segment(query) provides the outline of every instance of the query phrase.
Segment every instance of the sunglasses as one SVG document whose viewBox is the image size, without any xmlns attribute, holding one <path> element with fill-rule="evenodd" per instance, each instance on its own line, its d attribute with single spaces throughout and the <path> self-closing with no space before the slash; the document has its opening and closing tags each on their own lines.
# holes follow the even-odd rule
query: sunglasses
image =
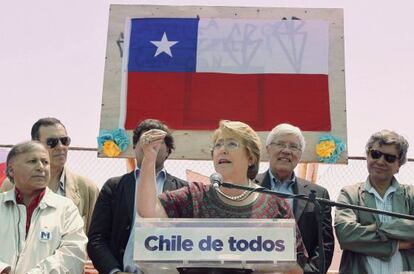
<svg viewBox="0 0 414 274">
<path fill-rule="evenodd" d="M 372 149 L 369 152 L 370 155 L 372 159 L 380 159 L 383 155 L 384 157 L 384 159 L 389 163 L 394 163 L 398 158 L 398 156 L 386 153 L 384 153 L 378 150 Z"/>
<path fill-rule="evenodd" d="M 71 141 L 70 137 L 68 136 L 63 136 L 65 137 L 53 138 L 48 138 L 46 139 L 46 143 L 49 148 L 54 148 L 58 145 L 59 141 L 64 146 L 69 146 Z"/>
</svg>

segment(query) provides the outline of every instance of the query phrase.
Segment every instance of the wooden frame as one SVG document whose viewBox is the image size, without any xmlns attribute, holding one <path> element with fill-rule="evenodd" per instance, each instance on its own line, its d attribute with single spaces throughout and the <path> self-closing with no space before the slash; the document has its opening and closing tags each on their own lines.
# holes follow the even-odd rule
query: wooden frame
<svg viewBox="0 0 414 274">
<path fill-rule="evenodd" d="M 329 59 L 328 67 L 331 122 L 331 132 L 325 132 L 304 131 L 306 142 L 306 148 L 302 156 L 302 162 L 318 162 L 315 151 L 315 147 L 319 140 L 319 136 L 324 133 L 328 133 L 339 138 L 346 144 L 347 140 L 345 83 L 344 54 L 343 19 L 343 9 L 321 9 L 287 8 L 249 7 L 176 6 L 138 5 L 111 5 L 110 10 L 104 80 L 101 115 L 100 128 L 109 130 L 119 127 L 120 113 L 120 92 L 122 88 L 122 66 L 123 34 L 127 18 L 136 17 L 193 17 L 197 16 L 215 18 L 247 18 L 266 19 L 299 18 L 305 20 L 325 20 L 329 22 Z M 170 159 L 181 159 L 202 160 L 211 159 L 211 131 L 180 131 L 174 131 L 176 150 L 170 155 Z M 118 157 L 134 157 L 132 145 Z M 341 155 L 337 163 L 347 163 L 347 149 Z M 258 132 L 264 144 L 268 132 Z M 267 160 L 264 145 L 262 151 L 262 160 Z M 103 154 L 99 153 L 99 157 L 107 157 Z M 127 133 L 132 136 L 132 131 Z"/>
</svg>

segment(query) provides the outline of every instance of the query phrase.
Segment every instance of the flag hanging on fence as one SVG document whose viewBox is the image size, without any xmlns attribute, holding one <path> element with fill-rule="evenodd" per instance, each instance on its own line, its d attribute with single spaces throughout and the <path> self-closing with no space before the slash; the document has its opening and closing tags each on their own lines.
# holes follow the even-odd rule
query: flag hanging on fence
<svg viewBox="0 0 414 274">
<path fill-rule="evenodd" d="M 3 182 L 6 177 L 6 162 L 8 151 L 8 150 L 0 148 L 0 188 Z"/>
<path fill-rule="evenodd" d="M 127 129 L 133 129 L 140 120 L 148 118 L 155 118 L 165 121 L 171 128 L 187 130 L 210 130 L 216 128 L 219 120 L 223 119 L 244 121 L 259 131 L 268 131 L 279 123 L 286 122 L 291 123 L 307 131 L 329 131 L 331 127 L 328 82 L 328 64 L 329 26 L 327 21 L 284 20 L 262 20 L 183 18 L 131 18 L 125 43 L 124 93 L 120 96 L 126 106 L 121 110 L 121 124 Z"/>
</svg>

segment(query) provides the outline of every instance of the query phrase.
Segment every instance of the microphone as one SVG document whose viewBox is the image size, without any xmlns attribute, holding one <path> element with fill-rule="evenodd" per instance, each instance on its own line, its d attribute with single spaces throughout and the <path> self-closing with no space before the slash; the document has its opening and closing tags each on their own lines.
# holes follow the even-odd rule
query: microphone
<svg viewBox="0 0 414 274">
<path fill-rule="evenodd" d="M 211 174 L 209 178 L 211 183 L 212 183 L 213 188 L 217 189 L 218 188 L 222 185 L 223 181 L 223 178 L 221 174 L 217 173 L 212 173 L 214 174 Z"/>
</svg>

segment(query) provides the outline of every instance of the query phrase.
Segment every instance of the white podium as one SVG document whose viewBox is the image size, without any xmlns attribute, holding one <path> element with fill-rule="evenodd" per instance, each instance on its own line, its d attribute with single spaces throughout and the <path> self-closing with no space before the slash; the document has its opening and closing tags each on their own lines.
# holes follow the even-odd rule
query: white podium
<svg viewBox="0 0 414 274">
<path fill-rule="evenodd" d="M 137 218 L 135 229 L 134 259 L 144 272 L 157 274 L 170 273 L 179 273 L 177 268 L 184 269 L 249 269 L 256 273 L 283 273 L 297 267 L 296 260 L 296 227 L 294 219 L 163 219 Z"/>
</svg>

